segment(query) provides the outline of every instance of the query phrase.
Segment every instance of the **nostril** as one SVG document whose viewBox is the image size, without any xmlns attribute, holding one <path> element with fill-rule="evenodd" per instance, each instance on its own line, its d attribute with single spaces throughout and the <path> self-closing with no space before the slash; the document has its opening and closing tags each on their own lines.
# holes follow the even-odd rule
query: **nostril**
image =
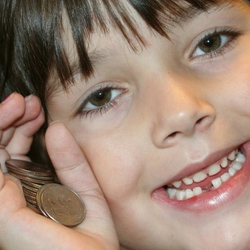
<svg viewBox="0 0 250 250">
<path fill-rule="evenodd" d="M 201 119 L 197 120 L 196 124 L 198 124 L 202 123 L 202 122 L 204 118 L 199 118 Z"/>
<path fill-rule="evenodd" d="M 170 138 L 171 138 L 175 137 L 178 133 L 179 132 L 175 132 L 167 136 Z"/>
<path fill-rule="evenodd" d="M 169 135 L 168 136 L 169 139 L 175 138 L 177 135 L 178 134 L 181 132 L 174 132 Z"/>
<path fill-rule="evenodd" d="M 164 141 L 165 141 L 165 145 L 164 143 L 165 146 L 169 146 L 173 145 L 177 142 L 178 138 L 181 133 L 182 132 L 177 131 L 175 132 L 174 132 L 170 134 L 166 137 Z"/>
<path fill-rule="evenodd" d="M 197 127 L 196 128 L 201 132 L 206 130 L 212 123 L 214 118 L 209 116 L 205 116 L 197 120 L 196 125 Z"/>
</svg>

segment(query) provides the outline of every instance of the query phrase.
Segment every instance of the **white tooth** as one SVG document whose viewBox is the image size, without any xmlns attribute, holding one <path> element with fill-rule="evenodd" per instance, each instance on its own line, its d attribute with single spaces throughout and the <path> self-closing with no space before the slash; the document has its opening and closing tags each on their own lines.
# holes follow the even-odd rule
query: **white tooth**
<svg viewBox="0 0 250 250">
<path fill-rule="evenodd" d="M 235 151 L 231 152 L 228 156 L 228 159 L 232 161 L 235 159 Z"/>
<path fill-rule="evenodd" d="M 192 198 L 194 196 L 194 192 L 190 189 L 187 189 L 186 192 L 186 199 Z"/>
<path fill-rule="evenodd" d="M 235 169 L 231 167 L 230 166 L 228 171 L 230 175 L 230 176 L 234 176 L 237 171 Z"/>
<path fill-rule="evenodd" d="M 170 199 L 176 198 L 175 197 L 177 190 L 175 189 L 168 188 L 167 191 Z"/>
<path fill-rule="evenodd" d="M 238 162 L 234 161 L 230 166 L 234 169 L 238 171 L 239 170 L 242 168 L 242 164 Z"/>
<path fill-rule="evenodd" d="M 214 164 L 210 166 L 208 170 L 208 175 L 211 176 L 212 176 L 220 172 L 221 168 L 219 164 Z"/>
<path fill-rule="evenodd" d="M 226 168 L 228 164 L 228 162 L 227 157 L 224 157 L 220 165 L 222 166 L 220 167 Z"/>
<path fill-rule="evenodd" d="M 231 177 L 229 173 L 225 173 L 220 177 L 223 182 L 225 182 Z"/>
<path fill-rule="evenodd" d="M 239 153 L 238 154 L 236 158 L 236 161 L 242 163 L 244 163 L 246 160 L 246 158 L 243 154 Z"/>
<path fill-rule="evenodd" d="M 179 200 L 183 200 L 185 197 L 186 192 L 183 190 L 177 190 L 176 195 L 176 199 Z"/>
<path fill-rule="evenodd" d="M 181 185 L 181 181 L 177 181 L 172 183 L 174 187 L 179 188 Z"/>
<path fill-rule="evenodd" d="M 194 195 L 196 196 L 201 194 L 202 192 L 202 191 L 201 187 L 195 187 L 193 190 Z"/>
<path fill-rule="evenodd" d="M 221 186 L 222 182 L 223 181 L 219 178 L 217 178 L 211 181 L 214 187 L 217 188 Z"/>
<path fill-rule="evenodd" d="M 185 177 L 187 178 L 183 178 L 182 181 L 187 185 L 191 185 L 193 183 L 193 179 L 189 178 Z"/>
<path fill-rule="evenodd" d="M 194 182 L 200 182 L 207 178 L 207 174 L 203 172 L 199 172 L 195 174 L 194 173 L 193 178 Z"/>
</svg>

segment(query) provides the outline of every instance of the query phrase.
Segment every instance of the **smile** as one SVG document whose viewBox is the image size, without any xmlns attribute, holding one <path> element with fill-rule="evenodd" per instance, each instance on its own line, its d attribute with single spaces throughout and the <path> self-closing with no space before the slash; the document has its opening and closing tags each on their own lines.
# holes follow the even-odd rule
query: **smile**
<svg viewBox="0 0 250 250">
<path fill-rule="evenodd" d="M 183 179 L 176 181 L 165 187 L 168 195 L 170 199 L 176 200 L 180 201 L 189 199 L 195 196 L 198 196 L 202 194 L 211 190 L 214 190 L 218 188 L 233 177 L 236 173 L 242 169 L 244 163 L 245 163 L 246 159 L 244 155 L 241 151 L 235 150 L 229 154 L 216 163 L 209 166 L 205 169 L 196 173 L 191 176 L 185 177 Z"/>
<path fill-rule="evenodd" d="M 250 195 L 250 140 L 236 149 L 231 151 L 212 163 L 212 162 L 205 167 L 200 168 L 199 165 L 195 165 L 197 171 L 192 173 L 192 169 L 184 169 L 191 173 L 175 179 L 154 190 L 151 195 L 153 200 L 165 206 L 166 205 L 178 210 L 194 212 L 206 212 L 215 210 L 230 202 L 235 201 L 243 200 Z M 211 159 L 211 155 L 207 161 Z"/>
</svg>

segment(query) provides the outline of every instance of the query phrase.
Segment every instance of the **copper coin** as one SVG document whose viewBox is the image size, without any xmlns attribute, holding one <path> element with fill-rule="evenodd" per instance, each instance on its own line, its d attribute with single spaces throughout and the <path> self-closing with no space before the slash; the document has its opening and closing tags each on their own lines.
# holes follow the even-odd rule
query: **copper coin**
<svg viewBox="0 0 250 250">
<path fill-rule="evenodd" d="M 47 167 L 40 164 L 35 163 L 22 160 L 13 159 L 9 159 L 11 160 L 6 161 L 6 166 L 10 168 L 24 172 L 28 174 L 41 176 L 45 176 L 44 177 L 53 175 L 53 174 L 52 170 Z"/>
<path fill-rule="evenodd" d="M 21 182 L 22 187 L 31 191 L 32 192 L 37 193 L 38 189 L 39 188 L 35 188 L 29 185 L 30 184 L 26 185 L 25 183 Z"/>
<path fill-rule="evenodd" d="M 27 202 L 27 207 L 28 207 L 35 212 L 41 214 L 40 210 L 38 209 L 36 205 L 30 204 L 32 203 Z"/>
<path fill-rule="evenodd" d="M 38 192 L 39 187 L 40 189 L 42 185 L 43 186 L 42 184 L 38 184 L 31 182 L 23 180 L 22 179 L 21 183 L 31 187 L 37 189 Z"/>
<path fill-rule="evenodd" d="M 27 181 L 29 182 L 43 185 L 48 183 L 52 183 L 53 182 L 49 180 L 45 180 L 33 178 L 27 177 L 23 175 L 18 174 L 14 172 L 10 171 L 9 173 L 15 177 L 21 180 L 21 181 L 25 180 L 23 181 Z"/>
<path fill-rule="evenodd" d="M 36 192 L 31 191 L 28 189 L 22 186 L 22 187 L 24 194 L 26 194 L 32 197 L 34 197 L 35 200 L 36 196 Z"/>
<path fill-rule="evenodd" d="M 43 209 L 41 201 L 41 195 L 43 192 L 43 191 L 46 187 L 46 185 L 45 185 L 41 187 L 40 188 L 37 193 L 36 196 L 36 204 L 41 213 L 45 216 L 48 217 L 46 213 Z"/>
<path fill-rule="evenodd" d="M 28 197 L 26 197 L 26 202 L 27 202 L 35 206 L 37 205 L 36 201 L 32 199 L 31 199 Z"/>
<path fill-rule="evenodd" d="M 42 207 L 42 211 L 46 213 L 47 217 L 48 217 L 57 222 L 69 227 L 74 227 L 80 224 L 84 219 L 86 214 L 86 210 L 84 204 L 79 195 L 72 190 L 62 185 L 53 183 L 54 184 L 47 184 L 42 187 L 38 192 L 38 199 L 40 199 L 40 206 Z"/>
<path fill-rule="evenodd" d="M 14 174 L 25 177 L 34 178 L 36 180 L 42 180 L 49 181 L 53 182 L 54 181 L 54 177 L 52 176 L 41 176 L 38 174 L 35 175 L 27 172 L 24 172 L 20 170 L 15 169 L 11 167 L 7 167 L 8 169 L 8 171 L 11 175 L 12 173 Z"/>
</svg>

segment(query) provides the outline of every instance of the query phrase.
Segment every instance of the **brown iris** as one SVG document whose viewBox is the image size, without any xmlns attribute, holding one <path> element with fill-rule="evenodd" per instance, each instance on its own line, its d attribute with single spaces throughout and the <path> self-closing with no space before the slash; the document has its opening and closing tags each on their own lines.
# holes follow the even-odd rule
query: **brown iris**
<svg viewBox="0 0 250 250">
<path fill-rule="evenodd" d="M 88 101 L 93 105 L 97 107 L 99 107 L 103 106 L 109 102 L 110 102 L 112 95 L 111 90 L 112 89 L 109 88 L 105 89 L 99 90 L 95 92 L 92 94 L 91 95 Z"/>
<path fill-rule="evenodd" d="M 217 34 L 210 36 L 206 38 L 202 41 L 200 42 L 198 46 L 203 52 L 208 53 L 216 50 L 220 48 L 222 42 L 221 40 L 221 36 Z"/>
</svg>

